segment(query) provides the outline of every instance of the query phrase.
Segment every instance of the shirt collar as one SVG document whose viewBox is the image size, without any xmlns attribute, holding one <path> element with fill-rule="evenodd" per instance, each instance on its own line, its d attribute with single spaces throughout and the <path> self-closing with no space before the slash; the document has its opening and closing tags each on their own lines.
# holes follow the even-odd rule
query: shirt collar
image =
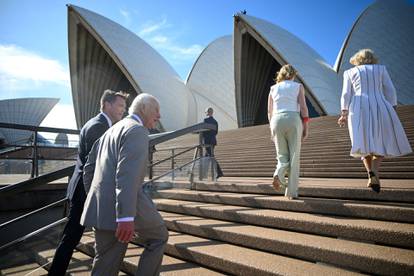
<svg viewBox="0 0 414 276">
<path fill-rule="evenodd" d="M 112 125 L 112 122 L 108 115 L 106 113 L 102 112 L 101 113 L 106 119 L 108 123 L 109 127 L 113 126 Z"/>
<path fill-rule="evenodd" d="M 134 113 L 130 115 L 135 119 L 142 125 L 143 125 L 143 123 L 141 119 L 137 114 Z"/>
</svg>

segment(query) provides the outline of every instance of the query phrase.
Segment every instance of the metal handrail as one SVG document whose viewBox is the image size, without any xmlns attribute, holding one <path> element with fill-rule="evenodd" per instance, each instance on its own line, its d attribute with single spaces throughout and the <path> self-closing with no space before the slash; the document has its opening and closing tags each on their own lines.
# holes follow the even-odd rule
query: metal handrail
<svg viewBox="0 0 414 276">
<path fill-rule="evenodd" d="M 39 149 L 43 149 L 42 148 L 46 149 L 50 148 L 57 149 L 73 149 L 78 147 L 71 147 L 59 146 L 58 144 L 54 144 L 50 145 L 40 143 L 38 146 Z M 8 147 L 16 147 L 24 149 L 28 148 L 32 148 L 34 146 L 30 145 L 26 145 L 12 144 L 7 144 Z"/>
<path fill-rule="evenodd" d="M 0 188 L 0 196 L 7 195 L 23 191 L 23 190 L 32 188 L 36 186 L 42 185 L 47 183 L 61 178 L 66 176 L 70 176 L 75 168 L 75 165 L 73 165 L 63 169 L 46 174 L 27 180 L 15 184 Z M 189 127 L 174 131 L 165 133 L 157 134 L 150 135 L 150 149 L 156 145 L 175 138 L 191 133 L 200 133 L 204 131 L 215 130 L 217 126 L 210 124 L 204 123 L 200 123 Z M 21 129 L 33 130 L 33 129 L 52 130 L 62 130 L 64 129 L 50 128 L 38 127 L 14 124 L 8 124 L 0 122 L 0 127 L 15 127 Z M 151 153 L 151 160 L 152 162 L 152 150 Z"/>
<path fill-rule="evenodd" d="M 76 165 L 73 165 L 68 167 L 34 178 L 23 181 L 16 184 L 9 185 L 5 187 L 0 188 L 0 197 L 7 195 L 13 194 L 48 183 L 61 178 L 72 175 Z"/>
<path fill-rule="evenodd" d="M 193 148 L 198 146 L 198 144 L 193 145 L 195 146 L 189 146 L 173 147 L 168 147 L 160 149 L 156 149 L 156 152 L 168 151 L 175 150 L 184 149 Z"/>
<path fill-rule="evenodd" d="M 1 224 L 0 225 L 0 229 L 10 224 L 21 220 L 29 216 L 40 212 L 49 208 L 55 207 L 56 206 L 67 201 L 67 198 L 63 198 L 63 199 L 57 201 L 45 206 L 28 213 Z"/>
<path fill-rule="evenodd" d="M 152 164 L 153 160 L 153 156 L 155 145 L 174 139 L 187 134 L 195 133 L 199 133 L 199 143 L 198 147 L 201 147 L 201 133 L 205 131 L 217 130 L 217 126 L 215 125 L 202 122 L 185 128 L 174 131 L 163 133 L 150 135 L 149 148 L 149 164 Z M 152 179 L 153 177 L 153 166 L 149 166 L 149 178 Z M 200 149 L 200 154 L 202 154 L 202 149 Z"/>
<path fill-rule="evenodd" d="M 200 133 L 204 131 L 215 130 L 217 130 L 217 127 L 215 125 L 206 123 L 198 123 L 198 124 L 174 131 L 157 134 L 154 134 L 150 135 L 149 147 L 150 146 L 151 147 L 164 142 L 177 138 L 186 134 L 195 133 Z"/>
<path fill-rule="evenodd" d="M 155 162 L 156 163 L 151 163 L 149 167 L 153 167 L 164 162 L 174 158 L 181 155 L 194 149 L 198 147 L 198 145 L 191 147 L 181 152 L 176 154 L 172 154 L 171 156 L 159 161 Z"/>
<path fill-rule="evenodd" d="M 3 250 L 8 248 L 23 241 L 40 233 L 54 227 L 67 221 L 69 219 L 66 217 L 61 219 L 46 226 L 42 227 L 37 230 L 30 233 L 22 237 L 8 243 L 0 247 L 0 252 Z"/>
<path fill-rule="evenodd" d="M 151 179 L 147 181 L 142 185 L 146 186 L 149 185 L 155 181 L 164 177 L 170 173 L 172 172 L 170 171 L 167 172 Z M 201 159 L 203 157 L 199 157 L 197 158 L 192 160 L 174 169 L 175 170 L 179 170 L 188 165 L 197 161 Z"/>
<path fill-rule="evenodd" d="M 15 184 L 0 188 L 0 196 L 13 194 L 37 186 L 45 184 L 71 174 L 75 168 L 75 165 L 47 174 Z M 154 146 L 163 142 L 191 133 L 197 133 L 201 134 L 203 131 L 216 130 L 216 126 L 211 124 L 204 123 L 200 123 L 195 125 L 175 131 L 160 134 L 150 135 L 150 141 L 149 146 L 151 162 L 152 162 L 152 155 Z M 197 145 L 183 151 L 177 154 L 174 154 L 170 157 L 150 165 L 150 170 L 154 166 L 194 149 L 196 149 L 196 152 L 192 160 L 184 164 L 177 168 L 173 168 L 172 171 L 169 171 L 154 178 L 150 177 L 150 180 L 144 183 L 144 186 L 150 187 L 153 182 L 164 177 L 170 173 L 180 169 L 192 163 L 193 165 L 193 171 L 195 162 L 201 159 L 202 153 L 197 159 L 197 152 L 198 154 L 200 149 L 202 152 L 201 137 L 200 139 L 200 143 Z M 13 241 L 0 247 L 0 251 L 48 229 L 49 229 L 67 220 L 67 218 L 63 218 L 47 226 L 41 228 L 31 233 Z M 60 204 L 67 200 L 65 198 L 48 205 L 29 213 L 2 224 L 0 226 L 2 228 L 10 224 L 42 211 Z M 4 124 L 0 123 L 1 128 Z M 11 126 L 15 124 L 7 124 Z M 25 128 L 29 126 L 21 126 Z"/>
<path fill-rule="evenodd" d="M 16 124 L 10 123 L 0 122 L 0 128 L 9 128 L 21 130 L 35 131 L 40 132 L 47 132 L 58 133 L 75 134 L 79 134 L 80 132 L 79 130 L 73 129 L 54 128 L 50 127 L 44 127 L 29 125 Z"/>
<path fill-rule="evenodd" d="M 0 122 L 0 128 L 9 128 L 21 130 L 25 130 L 34 132 L 33 142 L 32 149 L 32 162 L 31 177 L 37 177 L 39 174 L 38 161 L 38 151 L 39 145 L 37 139 L 38 141 L 38 133 L 41 132 L 63 133 L 68 134 L 74 134 L 79 135 L 80 131 L 79 130 L 71 129 L 54 128 L 48 127 L 43 127 L 30 125 L 26 125 L 10 123 Z"/>
</svg>

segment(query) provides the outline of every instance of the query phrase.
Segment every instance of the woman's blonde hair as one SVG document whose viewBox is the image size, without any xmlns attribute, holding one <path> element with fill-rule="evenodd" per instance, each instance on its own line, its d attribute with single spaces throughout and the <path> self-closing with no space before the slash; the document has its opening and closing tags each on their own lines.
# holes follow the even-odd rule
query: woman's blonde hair
<svg viewBox="0 0 414 276">
<path fill-rule="evenodd" d="M 296 70 L 294 69 L 292 65 L 288 64 L 287 64 L 283 66 L 282 66 L 279 72 L 276 73 L 275 79 L 276 83 L 283 82 L 281 81 L 293 79 L 297 74 Z"/>
<path fill-rule="evenodd" d="M 378 59 L 375 56 L 373 50 L 369 49 L 361 49 L 350 58 L 350 63 L 355 66 L 367 64 L 376 64 L 378 63 Z"/>
</svg>

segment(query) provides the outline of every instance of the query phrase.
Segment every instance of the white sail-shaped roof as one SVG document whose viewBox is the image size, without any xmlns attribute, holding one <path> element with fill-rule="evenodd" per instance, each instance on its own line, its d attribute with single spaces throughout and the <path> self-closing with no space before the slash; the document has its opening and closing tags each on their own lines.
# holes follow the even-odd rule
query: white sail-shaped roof
<svg viewBox="0 0 414 276">
<path fill-rule="evenodd" d="M 398 102 L 402 104 L 414 104 L 414 94 L 413 90 L 414 84 L 413 70 L 414 66 L 414 6 L 402 0 L 390 1 L 379 0 L 375 2 L 366 9 L 363 12 L 355 22 L 350 32 L 345 40 L 336 62 L 335 67 L 341 78 L 344 71 L 353 66 L 349 62 L 350 58 L 359 50 L 365 48 L 371 48 L 379 59 L 379 63 L 386 65 L 390 75 L 397 90 Z"/>
<path fill-rule="evenodd" d="M 236 94 L 236 98 L 240 96 L 238 87 L 241 76 L 240 68 L 238 68 L 242 62 L 242 46 L 245 41 L 243 36 L 247 33 L 265 49 L 278 64 L 283 65 L 289 63 L 298 71 L 298 77 L 305 87 L 307 93 L 311 93 L 307 97 L 312 100 L 314 105 L 318 105 L 320 114 L 338 114 L 339 110 L 340 90 L 339 80 L 336 73 L 328 63 L 313 49 L 293 34 L 276 25 L 264 20 L 251 16 L 243 14 L 238 14 L 235 18 L 235 58 Z"/>
<path fill-rule="evenodd" d="M 161 123 L 165 130 L 172 130 L 182 128 L 194 122 L 189 114 L 189 107 L 190 92 L 178 75 L 163 57 L 144 41 L 135 34 L 118 24 L 100 15 L 85 9 L 70 5 L 68 9 L 69 19 L 69 51 L 73 98 L 78 126 L 83 125 L 86 121 L 97 113 L 99 109 L 99 99 L 105 89 L 111 89 L 116 90 L 120 89 L 127 90 L 133 97 L 141 93 L 150 93 L 159 99 L 161 107 Z"/>
<path fill-rule="evenodd" d="M 197 121 L 202 121 L 205 116 L 204 112 L 207 107 L 212 107 L 214 110 L 214 116 L 219 123 L 220 130 L 231 129 L 237 128 L 237 120 L 235 104 L 234 72 L 233 41 L 232 36 L 228 35 L 219 38 L 210 43 L 199 56 L 188 76 L 186 84 L 192 93 L 194 97 L 196 108 L 195 112 Z"/>
<path fill-rule="evenodd" d="M 0 122 L 35 126 L 39 126 L 40 124 L 46 116 L 57 103 L 60 100 L 56 98 L 20 98 L 16 99 L 0 100 Z M 23 144 L 27 143 L 34 132 L 21 130 L 0 128 L 1 136 L 5 138 L 7 144 Z"/>
</svg>

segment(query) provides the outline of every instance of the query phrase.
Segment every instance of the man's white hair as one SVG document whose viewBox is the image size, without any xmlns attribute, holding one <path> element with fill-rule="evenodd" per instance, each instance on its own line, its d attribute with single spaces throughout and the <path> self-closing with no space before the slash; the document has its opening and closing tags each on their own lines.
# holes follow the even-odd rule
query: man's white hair
<svg viewBox="0 0 414 276">
<path fill-rule="evenodd" d="M 159 106 L 159 101 L 153 96 L 149 94 L 145 93 L 141 93 L 134 99 L 129 109 L 129 113 L 130 115 L 134 113 L 134 114 L 138 114 L 143 113 L 147 106 L 154 106 L 154 104 L 158 104 Z"/>
</svg>

